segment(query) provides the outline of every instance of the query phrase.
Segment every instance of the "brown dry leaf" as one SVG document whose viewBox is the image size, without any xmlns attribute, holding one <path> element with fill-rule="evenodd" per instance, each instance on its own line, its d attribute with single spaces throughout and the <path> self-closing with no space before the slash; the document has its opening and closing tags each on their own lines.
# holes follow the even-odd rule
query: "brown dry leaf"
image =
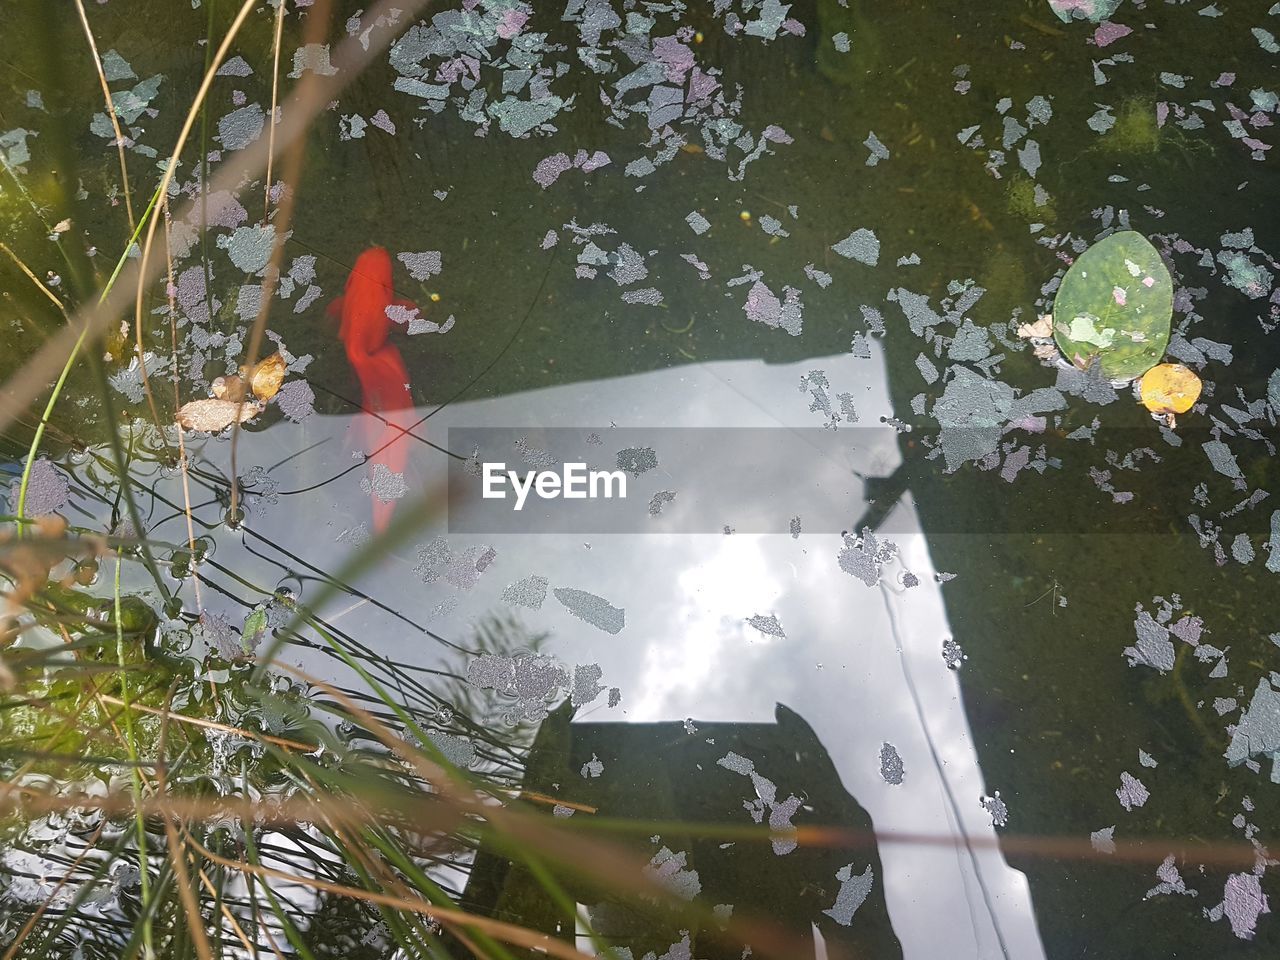
<svg viewBox="0 0 1280 960">
<path fill-rule="evenodd" d="M 1044 343 L 1042 344 L 1036 344 L 1033 348 L 1033 353 L 1036 358 L 1042 360 L 1048 360 L 1056 358 L 1059 354 L 1058 349 L 1054 343 Z"/>
<path fill-rule="evenodd" d="M 261 411 L 261 407 L 252 402 L 241 403 L 224 399 L 206 399 L 193 401 L 186 404 L 177 412 L 176 422 L 185 429 L 213 433 L 219 432 L 234 422 L 239 414 L 239 421 L 243 423 L 257 416 Z"/>
<path fill-rule="evenodd" d="M 1038 318 L 1035 322 L 1019 325 L 1015 331 L 1017 336 L 1024 339 L 1031 339 L 1048 338 L 1053 336 L 1053 323 L 1051 314 L 1046 314 Z"/>
<path fill-rule="evenodd" d="M 238 401 L 244 398 L 248 392 L 243 380 L 237 374 L 225 377 L 218 377 L 210 385 L 215 398 L 233 401 Z"/>
<path fill-rule="evenodd" d="M 1166 363 L 1157 365 L 1146 372 L 1141 379 L 1140 392 L 1142 402 L 1147 409 L 1156 414 L 1180 414 L 1189 411 L 1201 394 L 1202 382 L 1195 373 L 1183 365 Z"/>
<path fill-rule="evenodd" d="M 283 382 L 286 369 L 286 364 L 280 353 L 276 353 L 255 365 L 251 372 L 246 375 L 243 366 L 241 370 L 241 376 L 248 381 L 254 394 L 259 400 L 268 401 L 278 392 Z"/>
</svg>

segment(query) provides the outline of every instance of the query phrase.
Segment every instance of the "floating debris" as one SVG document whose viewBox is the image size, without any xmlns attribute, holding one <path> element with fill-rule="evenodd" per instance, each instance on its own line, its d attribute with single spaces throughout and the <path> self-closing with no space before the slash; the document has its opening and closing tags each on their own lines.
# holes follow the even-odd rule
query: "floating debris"
<svg viewBox="0 0 1280 960">
<path fill-rule="evenodd" d="M 1270 913 L 1268 896 L 1262 891 L 1260 875 L 1254 873 L 1236 873 L 1229 876 L 1224 886 L 1224 898 L 1221 904 L 1206 911 L 1206 916 L 1212 921 L 1218 921 L 1225 915 L 1229 921 L 1233 934 L 1240 939 L 1251 940 L 1254 936 L 1259 915 Z"/>
<path fill-rule="evenodd" d="M 904 763 L 895 746 L 887 742 L 883 742 L 879 752 L 880 768 L 880 773 L 885 782 L 891 785 L 901 785 L 905 777 Z"/>
<path fill-rule="evenodd" d="M 555 588 L 552 594 L 576 617 L 607 633 L 617 635 L 625 625 L 625 610 L 616 608 L 600 597 L 585 591 L 569 588 Z"/>
<path fill-rule="evenodd" d="M 413 279 L 422 282 L 426 281 L 442 272 L 443 267 L 441 251 L 424 251 L 420 252 L 400 252 L 395 256 L 406 268 Z"/>
<path fill-rule="evenodd" d="M 1115 825 L 1113 825 L 1090 833 L 1090 843 L 1094 850 L 1107 855 L 1114 854 L 1116 850 L 1116 845 L 1114 839 Z"/>
<path fill-rule="evenodd" d="M 698 872 L 687 867 L 687 852 L 675 853 L 664 845 L 654 856 L 642 871 L 648 879 L 655 882 L 677 898 L 692 902 L 702 890 Z"/>
<path fill-rule="evenodd" d="M 1107 380 L 1131 380 L 1143 374 L 1162 359 L 1169 341 L 1174 290 L 1171 277 L 1157 249 L 1137 231 L 1127 230 L 1113 233 L 1094 244 L 1076 259 L 1062 280 L 1053 303 L 1053 324 L 1056 341 L 1065 356 L 1083 371 L 1097 361 Z"/>
<path fill-rule="evenodd" d="M 70 485 L 66 476 L 48 459 L 41 457 L 31 463 L 28 479 L 23 514 L 27 517 L 38 517 L 52 515 L 65 507 L 70 498 Z M 19 505 L 21 482 L 15 479 L 10 486 L 10 507 L 16 514 Z"/>
<path fill-rule="evenodd" d="M 1263 756 L 1272 759 L 1271 782 L 1280 784 L 1280 692 L 1265 677 L 1259 679 L 1249 706 L 1232 733 L 1225 757 L 1231 767 L 1237 766 L 1255 756 Z"/>
<path fill-rule="evenodd" d="M 879 583 L 882 567 L 898 555 L 898 546 L 891 541 L 878 538 L 869 528 L 864 528 L 860 537 L 849 534 L 843 535 L 844 545 L 838 556 L 839 567 L 845 572 L 863 581 L 867 586 L 872 587 Z"/>
<path fill-rule="evenodd" d="M 265 402 L 274 398 L 281 388 L 286 370 L 286 363 L 279 351 L 257 363 L 250 371 L 242 366 L 240 370 L 240 378 L 249 383 L 254 396 L 260 401 Z"/>
<path fill-rule="evenodd" d="M 774 783 L 757 772 L 754 762 L 732 751 L 717 761 L 717 765 L 750 779 L 755 797 L 744 802 L 744 807 L 756 823 L 764 822 L 767 813 L 767 822 L 773 832 L 772 845 L 775 855 L 782 856 L 794 851 L 798 845 L 791 819 L 801 806 L 801 800 L 792 794 L 782 801 L 778 801 L 778 789 Z"/>
<path fill-rule="evenodd" d="M 315 394 L 309 383 L 303 379 L 297 379 L 282 384 L 274 400 L 282 413 L 291 421 L 300 422 L 314 413 Z"/>
<path fill-rule="evenodd" d="M 655 450 L 649 447 L 635 447 L 633 448 L 626 448 L 617 452 L 616 457 L 617 468 L 635 477 L 654 469 L 659 465 Z"/>
<path fill-rule="evenodd" d="M 763 635 L 785 639 L 785 633 L 775 615 L 754 615 L 745 621 Z"/>
<path fill-rule="evenodd" d="M 1182 414 L 1190 410 L 1200 396 L 1202 385 L 1200 378 L 1192 371 L 1181 364 L 1165 364 L 1155 365 L 1141 377 L 1140 392 L 1143 405 L 1153 413 L 1160 415 Z"/>
<path fill-rule="evenodd" d="M 840 255 L 872 267 L 878 264 L 880 249 L 880 242 L 875 233 L 866 228 L 860 228 L 830 248 Z"/>
<path fill-rule="evenodd" d="M 368 476 L 360 480 L 360 489 L 366 494 L 371 494 L 384 503 L 389 503 L 405 497 L 409 493 L 404 474 L 392 471 L 386 464 L 374 462 L 371 466 Z"/>
<path fill-rule="evenodd" d="M 1156 876 L 1161 882 L 1146 892 L 1144 899 L 1151 899 L 1152 897 L 1173 894 L 1193 897 L 1198 895 L 1198 891 L 1187 887 L 1176 865 L 1176 859 L 1174 854 L 1168 854 L 1156 871 Z"/>
<path fill-rule="evenodd" d="M 991 817 L 993 827 L 1002 827 L 1007 826 L 1009 812 L 1006 803 L 1001 799 L 999 791 L 995 791 L 993 796 L 982 797 L 980 801 L 982 806 Z"/>
<path fill-rule="evenodd" d="M 225 149 L 232 151 L 243 150 L 259 138 L 265 128 L 266 116 L 261 105 L 254 103 L 242 107 L 218 119 L 218 132 L 217 137 Z"/>
<path fill-rule="evenodd" d="M 833 906 L 822 912 L 842 926 L 850 926 L 855 913 L 864 903 L 872 890 L 874 878 L 872 868 L 869 864 L 861 874 L 854 875 L 854 865 L 850 864 L 839 869 L 835 877 L 841 882 Z"/>
<path fill-rule="evenodd" d="M 547 578 L 537 575 L 533 575 L 506 586 L 502 594 L 502 600 L 513 605 L 522 606 L 535 610 L 540 609 L 546 597 L 549 582 Z"/>
<path fill-rule="evenodd" d="M 1144 806 L 1151 794 L 1143 784 L 1126 771 L 1121 773 L 1121 785 L 1116 791 L 1116 795 L 1123 807 L 1127 811 Z"/>
<path fill-rule="evenodd" d="M 184 429 L 200 432 L 217 433 L 236 422 L 244 423 L 252 419 L 262 412 L 262 408 L 252 401 L 239 402 L 221 399 L 206 399 L 189 402 L 177 411 L 175 421 Z"/>
</svg>

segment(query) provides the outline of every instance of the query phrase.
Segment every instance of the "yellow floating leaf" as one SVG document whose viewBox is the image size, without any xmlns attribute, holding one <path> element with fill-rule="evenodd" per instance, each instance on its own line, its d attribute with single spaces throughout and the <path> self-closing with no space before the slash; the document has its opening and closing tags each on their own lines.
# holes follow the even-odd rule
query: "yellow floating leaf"
<svg viewBox="0 0 1280 960">
<path fill-rule="evenodd" d="M 1155 365 L 1143 375 L 1140 385 L 1141 402 L 1152 412 L 1159 414 L 1180 414 L 1188 411 L 1200 396 L 1202 385 L 1200 378 L 1183 364 L 1165 364 Z"/>
<path fill-rule="evenodd" d="M 219 432 L 234 422 L 238 414 L 240 423 L 247 421 L 261 413 L 261 407 L 252 402 L 241 403 L 224 399 L 205 399 L 188 402 L 177 412 L 176 422 L 185 429 L 213 433 Z"/>
<path fill-rule="evenodd" d="M 248 381 L 255 396 L 264 402 L 270 400 L 279 390 L 283 382 L 286 369 L 286 364 L 280 353 L 276 352 L 255 365 L 251 372 L 246 374 L 244 366 L 240 370 L 241 376 Z"/>
</svg>

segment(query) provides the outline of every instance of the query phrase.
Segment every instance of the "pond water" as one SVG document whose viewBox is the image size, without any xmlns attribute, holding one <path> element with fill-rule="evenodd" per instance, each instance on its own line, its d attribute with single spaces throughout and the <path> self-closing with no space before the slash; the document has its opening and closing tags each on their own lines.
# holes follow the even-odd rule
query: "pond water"
<svg viewBox="0 0 1280 960">
<path fill-rule="evenodd" d="M 1280 394 L 1273 126 L 1280 111 L 1280 4 L 1080 0 L 916 3 L 588 0 L 554 2 L 161 4 L 101 0 L 59 15 L 22 3 L 0 42 L 4 459 L 11 480 L 3 568 L 10 605 L 0 676 L 5 793 L 0 928 L 19 956 L 198 956 L 202 938 L 223 956 L 535 956 L 547 943 L 489 947 L 454 926 L 421 938 L 404 913 L 315 889 L 315 877 L 367 891 L 433 890 L 434 901 L 535 931 L 592 957 L 1134 957 L 1275 955 L 1280 779 L 1280 505 L 1272 499 Z M 359 805 L 390 756 L 378 723 L 466 775 L 467 785 L 579 837 L 611 836 L 632 860 L 611 880 L 539 859 L 495 829 L 399 825 L 413 856 L 325 818 L 184 820 L 39 806 L 32 797 L 142 797 L 166 749 L 165 696 L 190 728 L 170 786 L 194 797 L 334 797 Z M 569 463 L 606 475 L 618 496 L 555 497 L 550 479 L 518 497 L 504 470 L 561 474 Z M 1142 399 L 1137 378 L 1157 360 L 1184 365 L 1200 389 L 1184 413 Z M 210 933 L 190 936 L 168 845 L 191 842 L 192 890 Z M 143 731 L 109 737 L 104 688 Z M 272 353 L 284 378 L 266 386 L 251 366 Z M 424 774 L 419 796 L 449 794 Z M 67 363 L 86 318 L 94 333 Z M 1114 363 L 1151 353 L 1120 378 Z"/>
</svg>

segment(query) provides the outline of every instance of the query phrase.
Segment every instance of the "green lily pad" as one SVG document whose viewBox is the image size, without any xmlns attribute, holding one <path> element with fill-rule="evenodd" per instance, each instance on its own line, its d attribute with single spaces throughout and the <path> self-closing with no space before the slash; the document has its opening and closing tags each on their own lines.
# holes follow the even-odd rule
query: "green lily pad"
<svg viewBox="0 0 1280 960">
<path fill-rule="evenodd" d="M 1105 377 L 1111 380 L 1133 380 L 1161 361 L 1166 350 L 1171 332 L 1173 281 L 1156 248 L 1145 237 L 1134 231 L 1121 231 L 1096 242 L 1077 259 L 1063 279 L 1052 309 L 1055 341 L 1065 356 L 1080 368 L 1088 368 L 1097 358 Z"/>
</svg>

